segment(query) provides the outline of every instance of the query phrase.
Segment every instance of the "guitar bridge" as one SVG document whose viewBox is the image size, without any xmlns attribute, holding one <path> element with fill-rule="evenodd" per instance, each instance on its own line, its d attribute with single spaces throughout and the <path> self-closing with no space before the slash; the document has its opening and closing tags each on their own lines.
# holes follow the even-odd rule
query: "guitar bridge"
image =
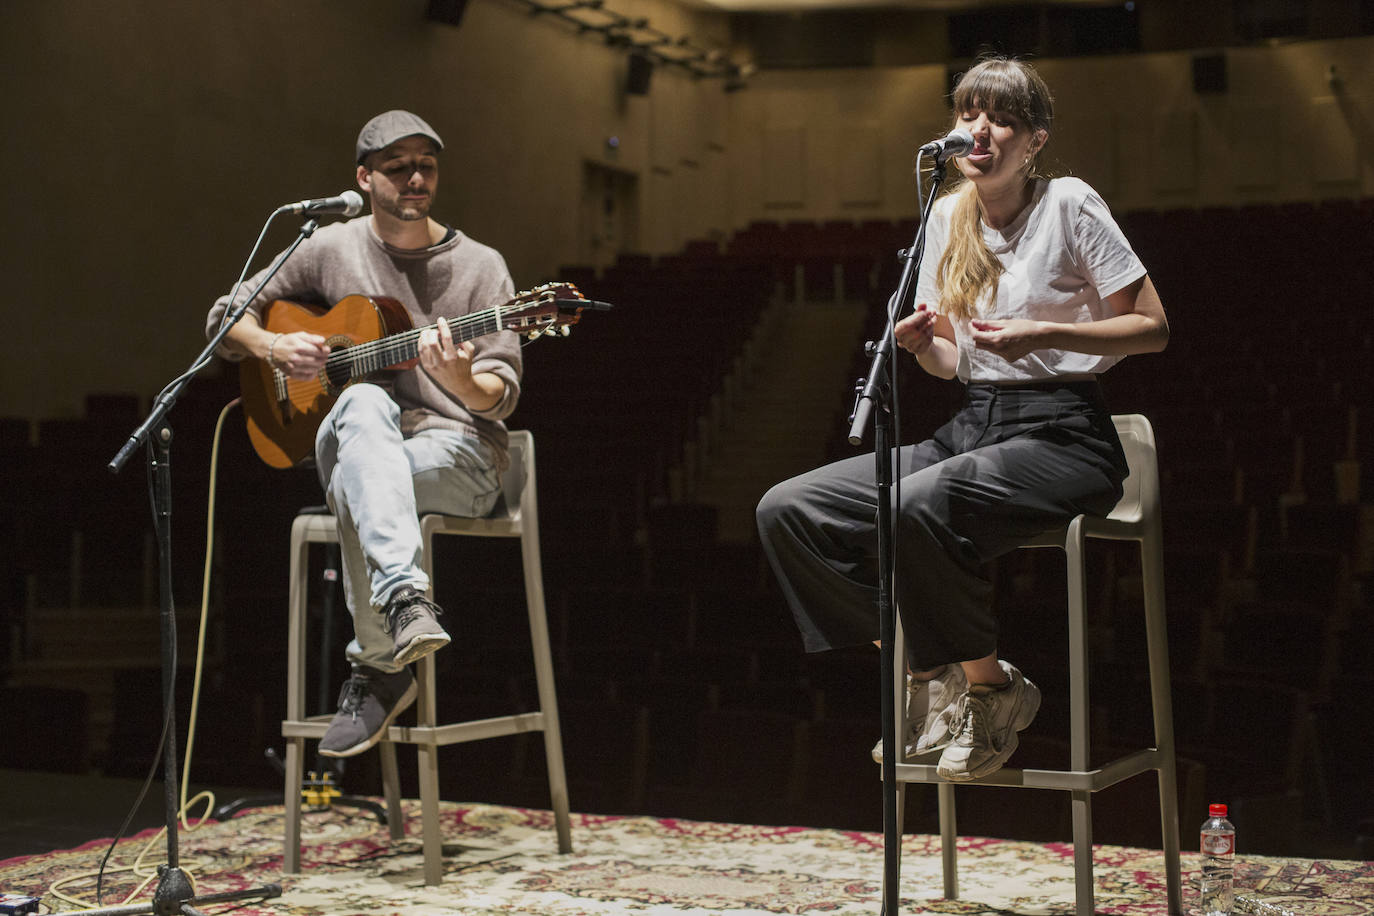
<svg viewBox="0 0 1374 916">
<path fill-rule="evenodd" d="M 273 385 L 280 416 L 283 423 L 289 422 L 294 412 L 287 388 L 288 378 L 285 373 L 275 367 L 272 367 Z"/>
</svg>

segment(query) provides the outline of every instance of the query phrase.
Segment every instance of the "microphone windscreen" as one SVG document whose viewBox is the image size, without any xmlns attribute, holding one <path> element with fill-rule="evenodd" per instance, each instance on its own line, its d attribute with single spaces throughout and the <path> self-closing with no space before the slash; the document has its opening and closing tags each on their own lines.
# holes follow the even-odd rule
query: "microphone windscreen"
<svg viewBox="0 0 1374 916">
<path fill-rule="evenodd" d="M 340 195 L 346 205 L 342 215 L 349 217 L 357 216 L 362 210 L 364 203 L 363 199 L 360 193 L 354 190 L 350 189 L 345 191 Z"/>
</svg>

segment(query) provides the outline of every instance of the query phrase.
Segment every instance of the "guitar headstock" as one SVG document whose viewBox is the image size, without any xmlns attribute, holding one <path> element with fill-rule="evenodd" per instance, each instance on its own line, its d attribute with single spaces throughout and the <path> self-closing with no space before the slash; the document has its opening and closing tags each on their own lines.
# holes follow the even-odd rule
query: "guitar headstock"
<svg viewBox="0 0 1374 916">
<path fill-rule="evenodd" d="M 584 308 L 607 309 L 609 304 L 586 299 L 574 283 L 556 282 L 541 285 L 519 294 L 502 307 L 501 325 L 503 329 L 510 329 L 532 340 L 545 335 L 568 336 L 572 325 L 579 321 Z"/>
</svg>

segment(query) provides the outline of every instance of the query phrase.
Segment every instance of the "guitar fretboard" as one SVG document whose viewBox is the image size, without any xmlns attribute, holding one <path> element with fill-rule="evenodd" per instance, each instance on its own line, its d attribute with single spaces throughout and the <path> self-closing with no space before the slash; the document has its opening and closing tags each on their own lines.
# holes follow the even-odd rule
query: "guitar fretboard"
<svg viewBox="0 0 1374 916">
<path fill-rule="evenodd" d="M 340 382 L 368 375 L 416 358 L 421 333 L 438 325 L 427 325 L 373 340 L 334 350 L 326 360 L 324 376 L 332 381 Z M 502 320 L 505 315 L 528 309 L 538 298 L 521 300 L 511 304 L 494 306 L 456 319 L 447 320 L 454 342 L 458 343 L 500 331 L 505 327 Z M 274 389 L 279 401 L 286 401 L 288 377 L 279 369 L 273 367 Z"/>
<path fill-rule="evenodd" d="M 418 354 L 418 342 L 422 332 L 437 326 L 429 325 L 338 350 L 328 356 L 326 372 L 329 378 L 337 378 L 336 369 L 346 365 L 349 378 L 363 376 L 414 359 Z M 465 341 L 501 330 L 502 307 L 497 306 L 448 322 L 455 343 Z"/>
</svg>

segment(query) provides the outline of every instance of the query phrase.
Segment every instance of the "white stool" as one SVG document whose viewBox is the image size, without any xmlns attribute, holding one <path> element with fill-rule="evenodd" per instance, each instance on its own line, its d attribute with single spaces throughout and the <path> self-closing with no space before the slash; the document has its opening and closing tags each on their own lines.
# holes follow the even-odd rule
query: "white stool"
<svg viewBox="0 0 1374 916">
<path fill-rule="evenodd" d="M 954 785 L 983 785 L 1064 790 L 1071 793 L 1077 916 L 1094 916 L 1091 794 L 1147 770 L 1157 770 L 1169 913 L 1182 915 L 1175 753 L 1165 615 L 1159 486 L 1154 435 L 1148 420 L 1142 415 L 1120 415 L 1113 417 L 1130 467 L 1122 498 L 1106 518 L 1078 516 L 1064 529 L 1043 534 L 1024 547 L 1058 547 L 1066 551 L 1068 570 L 1070 708 L 1070 770 L 1028 770 L 1004 768 L 985 778 L 955 784 L 937 776 L 935 764 L 898 764 L 896 768 L 898 802 L 897 821 L 901 825 L 906 783 L 937 783 L 945 898 L 958 898 Z M 1155 745 L 1095 768 L 1089 766 L 1089 721 L 1085 549 L 1085 538 L 1136 541 L 1140 544 L 1147 645 Z M 897 736 L 905 735 L 904 677 L 896 686 Z M 894 648 L 896 659 L 905 659 L 904 640 L 899 621 Z"/>
<path fill-rule="evenodd" d="M 560 853 L 571 852 L 570 817 L 545 605 L 537 516 L 534 440 L 528 431 L 509 432 L 510 466 L 502 480 L 502 499 L 492 516 L 474 519 L 428 514 L 420 517 L 423 546 L 423 567 L 433 580 L 432 547 L 434 535 L 520 538 L 528 613 L 539 702 L 538 711 L 460 723 L 438 724 L 433 658 L 428 656 L 415 663 L 419 691 L 416 726 L 391 725 L 379 746 L 389 831 L 393 840 L 404 837 L 394 744 L 414 744 L 417 748 L 421 805 L 425 884 L 434 885 L 442 882 L 442 842 L 439 829 L 438 750 L 440 746 L 533 731 L 543 731 L 551 798 Z M 291 537 L 287 712 L 281 728 L 286 741 L 286 800 L 284 874 L 300 871 L 301 795 L 305 740 L 322 738 L 331 716 L 305 716 L 307 559 L 310 543 L 337 542 L 336 519 L 330 514 L 302 513 L 294 519 Z"/>
</svg>

